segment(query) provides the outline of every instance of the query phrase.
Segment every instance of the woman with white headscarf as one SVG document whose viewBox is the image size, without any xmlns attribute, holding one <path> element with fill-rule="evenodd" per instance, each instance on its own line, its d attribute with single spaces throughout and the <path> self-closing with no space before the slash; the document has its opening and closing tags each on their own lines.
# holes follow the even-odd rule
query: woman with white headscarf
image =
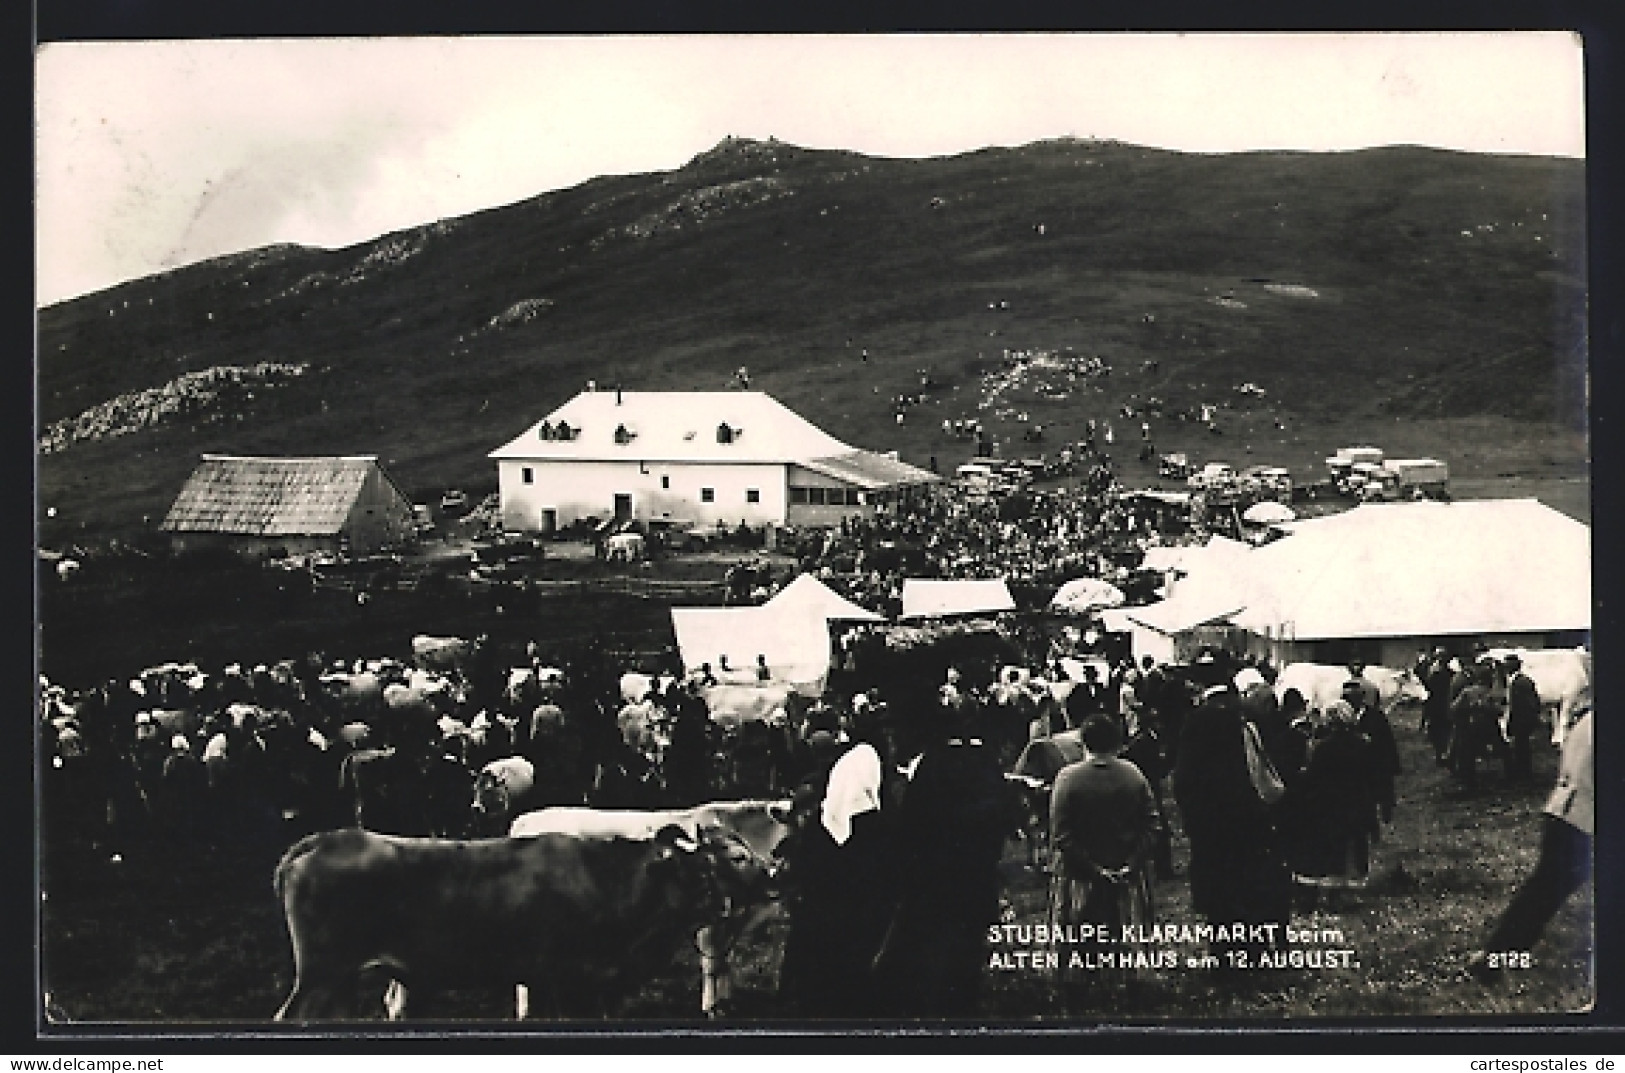
<svg viewBox="0 0 1625 1073">
<path fill-rule="evenodd" d="M 800 1015 L 813 1017 L 872 1016 L 875 1010 L 871 963 L 879 948 L 891 903 L 890 846 L 883 806 L 884 760 L 875 746 L 864 740 L 843 753 L 830 769 L 823 796 L 814 809 L 802 812 L 788 855 L 791 887 L 790 924 L 781 972 L 781 993 Z"/>
<path fill-rule="evenodd" d="M 1295 824 L 1291 858 L 1295 882 L 1313 890 L 1363 887 L 1370 870 L 1370 841 L 1376 833 L 1376 800 L 1370 741 L 1358 732 L 1358 716 L 1350 702 L 1340 699 L 1329 705 L 1317 720 L 1308 748 L 1303 777 L 1296 786 Z"/>
</svg>

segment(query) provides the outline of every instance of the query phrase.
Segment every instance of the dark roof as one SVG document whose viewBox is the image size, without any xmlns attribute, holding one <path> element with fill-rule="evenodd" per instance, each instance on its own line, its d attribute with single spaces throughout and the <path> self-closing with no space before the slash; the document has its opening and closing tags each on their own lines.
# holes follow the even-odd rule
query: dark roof
<svg viewBox="0 0 1625 1073">
<path fill-rule="evenodd" d="M 262 536 L 326 536 L 340 533 L 370 472 L 377 468 L 376 456 L 293 458 L 256 458 L 205 455 L 176 499 L 160 528 L 173 532 L 212 532 Z"/>
<path fill-rule="evenodd" d="M 938 475 L 886 456 L 863 450 L 855 450 L 848 453 L 800 461 L 798 464 L 819 473 L 872 490 L 889 487 L 912 485 L 940 481 Z"/>
</svg>

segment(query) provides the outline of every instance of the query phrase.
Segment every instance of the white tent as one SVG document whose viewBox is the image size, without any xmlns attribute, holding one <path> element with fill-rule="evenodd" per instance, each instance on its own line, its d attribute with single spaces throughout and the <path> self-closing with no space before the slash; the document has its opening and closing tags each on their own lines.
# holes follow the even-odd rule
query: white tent
<svg viewBox="0 0 1625 1073">
<path fill-rule="evenodd" d="M 1142 607 L 1125 609 L 1124 616 L 1130 621 L 1151 629 L 1166 636 L 1171 636 L 1202 626 L 1226 621 L 1244 609 L 1243 605 L 1223 596 L 1217 599 L 1204 596 L 1175 598 Z"/>
<path fill-rule="evenodd" d="M 801 574 L 770 599 L 763 606 L 785 613 L 815 617 L 827 621 L 882 621 L 882 616 L 858 605 L 835 592 L 811 574 Z"/>
<path fill-rule="evenodd" d="M 805 620 L 778 614 L 765 607 L 736 608 L 671 608 L 671 616 L 679 651 L 686 669 L 695 670 L 707 663 L 720 680 L 743 684 L 754 683 L 754 668 L 758 655 L 765 657 L 774 680 L 788 683 L 800 690 L 820 694 L 830 659 L 829 639 L 820 619 L 817 630 L 808 629 Z M 721 673 L 720 665 L 723 656 L 736 674 Z"/>
<path fill-rule="evenodd" d="M 1340 514 L 1284 525 L 1289 535 L 1249 553 L 1245 570 L 1228 570 L 1246 611 L 1234 621 L 1257 633 L 1306 640 L 1376 637 L 1520 634 L 1588 630 L 1591 624 L 1590 528 L 1530 499 L 1366 504 Z"/>
<path fill-rule="evenodd" d="M 1003 579 L 928 579 L 908 578 L 903 581 L 901 619 L 992 613 L 1015 610 L 1015 604 Z"/>
<path fill-rule="evenodd" d="M 879 621 L 881 616 L 849 602 L 810 575 L 799 576 L 765 604 L 755 607 L 701 608 L 671 608 L 671 616 L 679 650 L 686 669 L 693 670 L 708 662 L 720 680 L 753 685 L 757 655 L 764 656 L 775 682 L 788 683 L 799 692 L 815 696 L 821 694 L 831 657 L 829 621 Z M 722 655 L 736 672 L 731 676 L 719 670 Z"/>
</svg>

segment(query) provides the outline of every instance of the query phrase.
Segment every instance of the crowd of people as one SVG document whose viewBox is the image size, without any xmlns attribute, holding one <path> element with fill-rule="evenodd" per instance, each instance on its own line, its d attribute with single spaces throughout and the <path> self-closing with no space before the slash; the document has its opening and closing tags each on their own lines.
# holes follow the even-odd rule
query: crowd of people
<svg viewBox="0 0 1625 1073">
<path fill-rule="evenodd" d="M 482 637 L 450 659 L 334 658 L 318 653 L 250 669 L 172 664 L 75 692 L 41 683 L 47 867 L 67 846 L 116 863 L 136 855 L 204 854 L 227 843 L 287 844 L 307 832 L 354 824 L 393 834 L 452 837 L 502 834 L 517 811 L 556 805 L 661 809 L 726 799 L 790 799 L 792 832 L 783 847 L 790 922 L 780 977 L 786 1010 L 812 1016 L 975 1014 L 987 963 L 987 928 L 1001 918 L 1001 866 L 1023 840 L 1028 862 L 1050 873 L 1049 923 L 1153 924 L 1160 885 L 1174 880 L 1174 820 L 1189 848 L 1187 872 L 1193 915 L 1215 927 L 1209 946 L 1231 968 L 1249 968 L 1282 948 L 1293 909 L 1339 900 L 1371 879 L 1373 854 L 1399 809 L 1400 750 L 1376 689 L 1354 663 L 1335 703 L 1319 704 L 1278 684 L 1270 662 L 1208 649 L 1186 666 L 1073 651 L 1052 637 L 1005 629 L 999 645 L 906 664 L 887 657 L 886 626 L 845 632 L 822 697 L 789 696 L 765 716 L 723 725 L 707 707 L 710 668 L 685 668 L 674 650 L 632 666 L 603 651 L 502 650 Z M 789 537 L 795 563 L 859 604 L 895 617 L 904 577 L 999 577 L 1040 586 L 1083 576 L 1126 582 L 1158 532 L 1089 444 L 1087 467 L 1071 487 L 988 498 L 928 490 L 872 517 Z M 1540 727 L 1540 700 L 1515 660 L 1491 661 L 1479 651 L 1428 654 L 1415 670 L 1427 689 L 1422 725 L 1440 763 L 1470 793 L 1486 756 L 1501 755 L 1509 782 L 1532 779 L 1530 738 Z M 766 563 L 729 571 L 734 602 L 760 602 L 780 585 Z M 1541 898 L 1571 879 L 1574 840 L 1551 831 L 1552 865 Z M 1087 994 L 1094 973 L 1062 973 L 1068 996 Z M 1524 942 L 1536 910 L 1526 908 L 1513 927 Z"/>
<path fill-rule="evenodd" d="M 901 501 L 895 508 L 868 518 L 853 518 L 827 530 L 810 530 L 793 536 L 783 544 L 801 572 L 812 573 L 853 601 L 872 610 L 895 615 L 900 609 L 903 578 L 1002 578 L 1014 583 L 1038 586 L 1057 584 L 1078 577 L 1099 577 L 1122 583 L 1134 573 L 1144 548 L 1162 539 L 1156 532 L 1156 519 L 1137 499 L 1123 496 L 1107 461 L 1092 462 L 1077 483 L 1055 490 L 1028 488 L 1007 496 L 969 497 L 953 489 L 923 490 Z"/>
<path fill-rule="evenodd" d="M 41 725 L 48 759 L 45 814 L 48 844 L 75 842 L 115 861 L 139 853 L 205 852 L 227 840 L 289 841 L 308 831 L 353 824 L 391 833 L 458 837 L 502 833 L 518 807 L 680 807 L 723 798 L 789 798 L 792 833 L 784 845 L 790 915 L 780 984 L 788 1010 L 816 1016 L 974 1013 L 986 964 L 986 927 L 1000 918 L 1001 866 L 1019 838 L 1052 876 L 1052 922 L 1154 923 L 1158 885 L 1173 879 L 1173 817 L 1189 846 L 1188 882 L 1194 914 L 1228 930 L 1210 946 L 1239 969 L 1281 947 L 1293 909 L 1363 885 L 1371 874 L 1372 849 L 1395 816 L 1399 750 L 1375 690 L 1355 663 L 1336 703 L 1313 709 L 1295 688 L 1277 697 L 1270 663 L 1209 650 L 1185 667 L 1124 660 L 1088 662 L 1073 682 L 1054 650 L 1028 653 L 1031 668 L 1001 665 L 1009 648 L 899 679 L 880 661 L 845 659 L 823 698 L 791 698 L 768 717 L 724 729 L 706 710 L 704 680 L 668 658 L 635 678 L 648 684 L 629 696 L 622 666 L 599 652 L 546 661 L 532 645 L 517 668 L 479 644 L 444 673 L 389 660 L 330 661 L 314 655 L 253 671 L 170 666 L 73 694 L 46 683 Z M 1482 726 L 1479 674 L 1495 680 L 1489 661 L 1458 660 L 1449 680 L 1430 674 L 1424 726 L 1457 773 Z M 1069 993 L 1088 992 L 1088 973 L 1067 975 Z M 501 773 L 516 760 L 527 768 L 520 786 Z M 1450 738 L 1437 738 L 1437 712 L 1449 713 Z M 1524 759 L 1508 750 L 1509 776 L 1523 773 Z M 1516 684 L 1499 695 L 1521 712 Z"/>
</svg>

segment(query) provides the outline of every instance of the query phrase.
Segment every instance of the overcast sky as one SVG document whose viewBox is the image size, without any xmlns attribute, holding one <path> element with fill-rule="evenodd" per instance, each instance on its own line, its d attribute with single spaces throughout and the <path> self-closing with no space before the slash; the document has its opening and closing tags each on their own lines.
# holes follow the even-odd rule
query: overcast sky
<svg viewBox="0 0 1625 1073">
<path fill-rule="evenodd" d="M 38 296 L 42 305 L 218 254 L 279 242 L 338 247 L 412 225 L 511 202 L 599 176 L 671 169 L 730 134 L 887 156 L 933 156 L 1075 134 L 1202 152 L 1271 149 L 1331 150 L 1406 143 L 1485 152 L 1584 156 L 1582 51 L 1578 39 L 1563 33 L 1520 34 L 1080 35 L 753 37 L 476 38 L 74 43 L 46 45 L 37 55 Z"/>
</svg>

